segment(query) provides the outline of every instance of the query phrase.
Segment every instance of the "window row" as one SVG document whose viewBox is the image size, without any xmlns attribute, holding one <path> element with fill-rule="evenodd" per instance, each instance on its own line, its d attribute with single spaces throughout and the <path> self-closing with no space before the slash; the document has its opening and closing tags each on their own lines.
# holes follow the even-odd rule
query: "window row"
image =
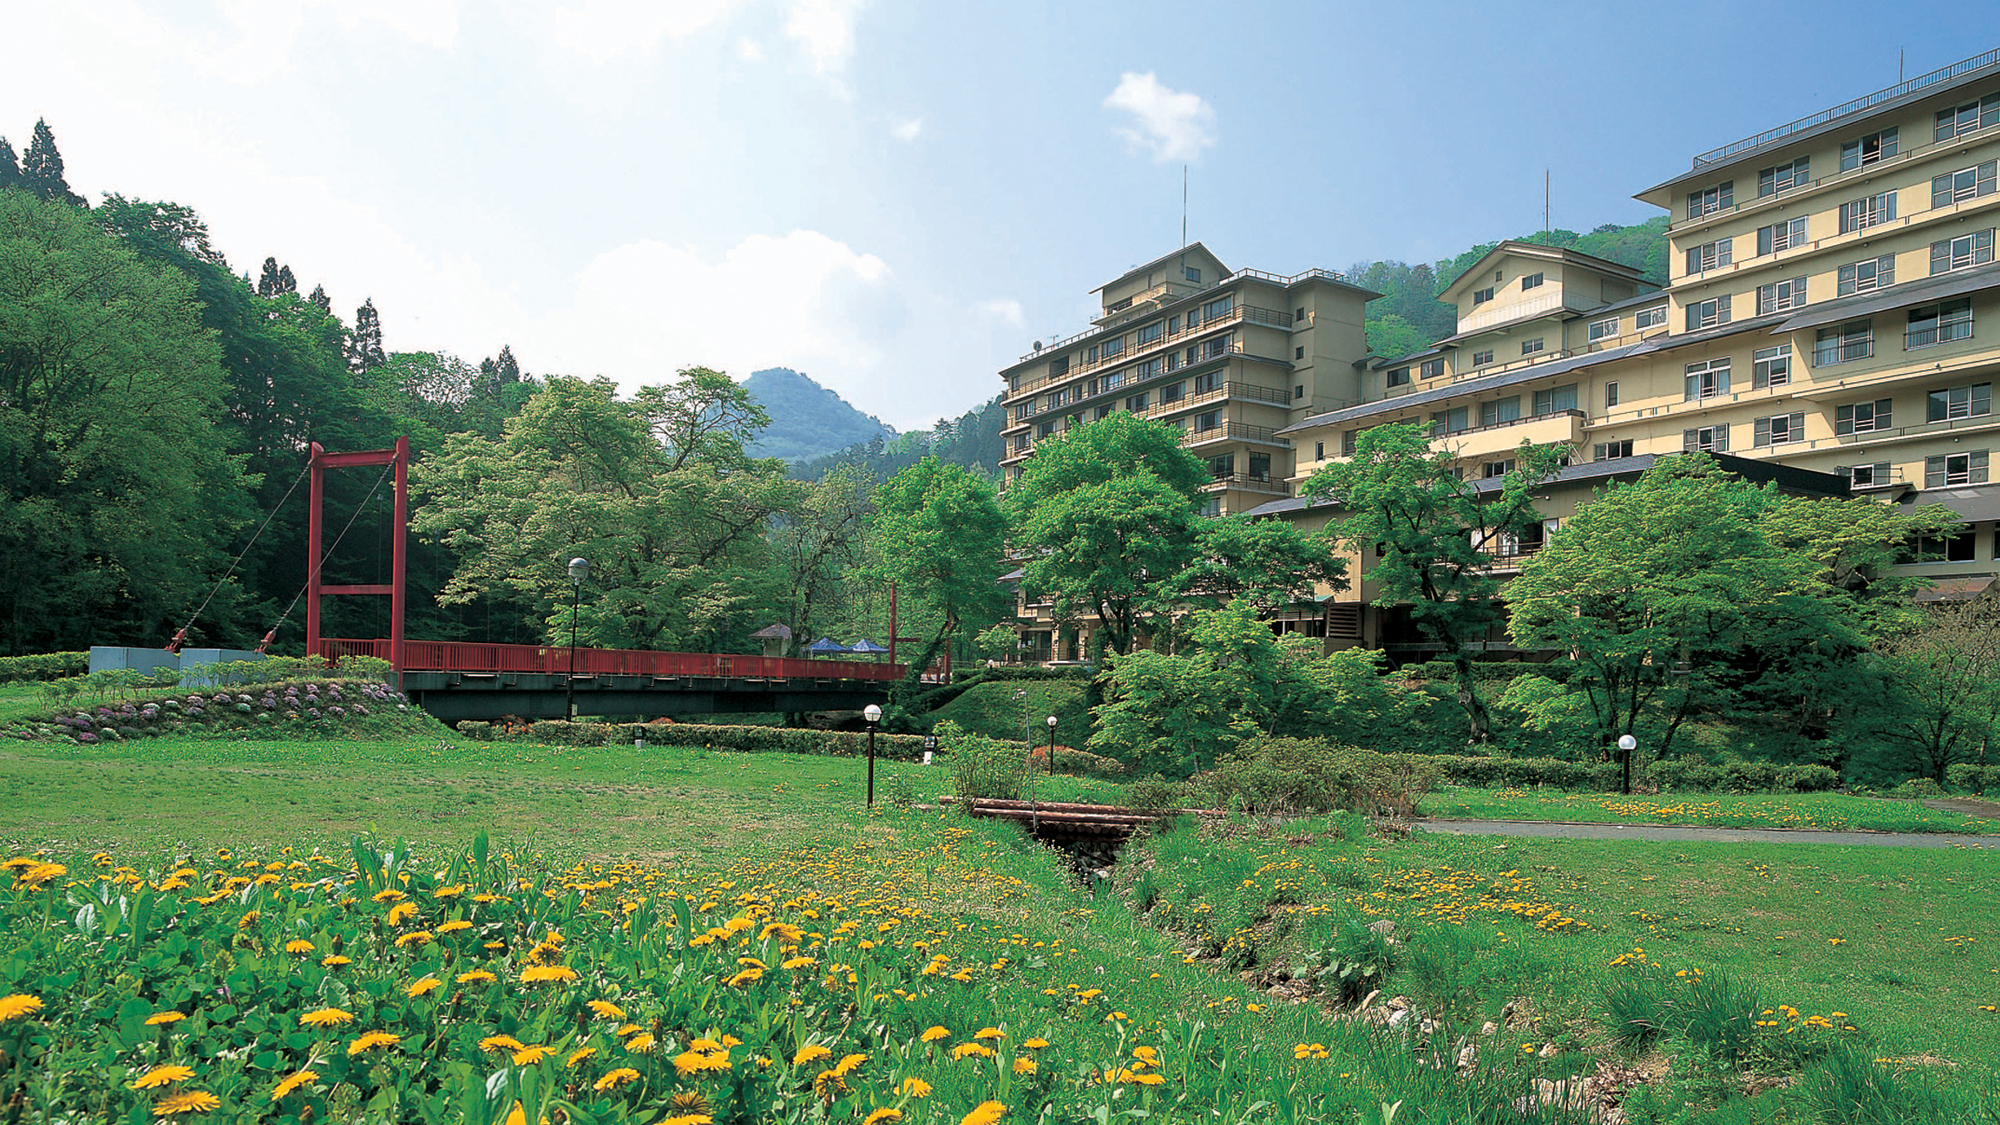
<svg viewBox="0 0 2000 1125">
<path fill-rule="evenodd" d="M 1441 436 L 1480 426 L 1502 425 L 1522 418 L 1522 399 L 1519 395 L 1478 404 L 1478 415 L 1473 415 L 1471 406 L 1461 406 L 1435 412 L 1431 416 L 1433 436 Z M 1578 384 L 1566 385 L 1533 392 L 1529 399 L 1530 417 L 1540 417 L 1579 409 Z"/>
<path fill-rule="evenodd" d="M 1206 322 L 1224 317 L 1235 307 L 1233 295 L 1224 295 L 1182 315 L 1178 314 L 1140 326 L 1131 337 L 1134 348 L 1141 347 L 1158 341 L 1166 336 L 1195 328 Z M 1073 364 L 1086 367 L 1115 359 L 1126 352 L 1127 336 L 1119 335 L 1087 346 L 1075 356 L 1062 356 L 1050 360 L 1049 377 L 1059 377 L 1069 373 Z"/>
</svg>

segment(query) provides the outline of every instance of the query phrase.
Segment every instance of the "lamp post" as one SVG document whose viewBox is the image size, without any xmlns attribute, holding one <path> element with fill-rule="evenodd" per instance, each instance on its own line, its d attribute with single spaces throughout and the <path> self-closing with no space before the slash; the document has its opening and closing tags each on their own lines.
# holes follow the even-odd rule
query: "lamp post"
<svg viewBox="0 0 2000 1125">
<path fill-rule="evenodd" d="M 1634 736 L 1627 734 L 1619 737 L 1617 743 L 1623 761 L 1622 776 L 1622 792 L 1629 795 L 1632 791 L 1632 760 L 1638 743 Z"/>
<path fill-rule="evenodd" d="M 1049 760 L 1047 773 L 1053 775 L 1055 771 L 1055 760 L 1054 756 L 1055 742 L 1055 736 L 1059 718 L 1051 714 L 1045 720 L 1048 731 L 1048 754 Z"/>
<path fill-rule="evenodd" d="M 877 725 L 883 714 L 880 705 L 868 704 L 863 713 L 868 729 L 867 762 L 867 806 L 872 809 L 874 794 L 875 737 Z"/>
<path fill-rule="evenodd" d="M 574 688 L 578 617 L 581 586 L 587 575 L 589 567 L 588 560 L 576 556 L 568 562 L 568 574 L 573 584 L 572 625 L 569 648 L 568 675 L 566 681 L 566 717 L 573 722 L 576 717 L 576 707 L 574 699 Z"/>
</svg>

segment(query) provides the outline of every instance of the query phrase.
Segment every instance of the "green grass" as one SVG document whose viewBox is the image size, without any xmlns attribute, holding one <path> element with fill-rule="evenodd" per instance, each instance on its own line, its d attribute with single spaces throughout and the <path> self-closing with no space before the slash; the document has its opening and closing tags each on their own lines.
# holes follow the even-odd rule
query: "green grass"
<svg viewBox="0 0 2000 1125">
<path fill-rule="evenodd" d="M 1420 801 L 1421 814 L 1437 819 L 1485 819 L 1712 826 L 1745 828 L 1858 830 L 1891 832 L 2000 833 L 1999 821 L 1928 808 L 1917 802 L 1829 793 L 1791 794 L 1669 794 L 1652 796 L 1507 789 L 1442 788 Z"/>
</svg>

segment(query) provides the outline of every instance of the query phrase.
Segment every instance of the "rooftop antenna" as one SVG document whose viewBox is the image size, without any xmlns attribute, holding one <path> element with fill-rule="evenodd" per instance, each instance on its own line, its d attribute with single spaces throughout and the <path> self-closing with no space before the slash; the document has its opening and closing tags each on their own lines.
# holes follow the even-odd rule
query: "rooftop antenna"
<svg viewBox="0 0 2000 1125">
<path fill-rule="evenodd" d="M 1188 208 L 1188 165 L 1184 162 L 1183 171 L 1183 217 L 1181 239 L 1181 243 L 1184 248 L 1187 244 Z"/>
<path fill-rule="evenodd" d="M 1544 199 L 1544 216 L 1543 233 L 1547 233 L 1551 230 L 1550 219 L 1550 169 L 1545 166 Z"/>
</svg>

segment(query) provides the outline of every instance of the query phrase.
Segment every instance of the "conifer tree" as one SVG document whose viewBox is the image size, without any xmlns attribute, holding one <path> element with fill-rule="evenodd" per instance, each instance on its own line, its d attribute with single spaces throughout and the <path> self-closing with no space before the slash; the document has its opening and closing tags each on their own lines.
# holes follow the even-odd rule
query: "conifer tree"
<svg viewBox="0 0 2000 1125">
<path fill-rule="evenodd" d="M 294 275 L 288 266 L 280 266 L 278 281 L 279 292 L 293 294 L 297 293 L 297 283 Z"/>
<path fill-rule="evenodd" d="M 263 264 L 260 278 L 256 288 L 257 295 L 264 298 L 276 297 L 280 291 L 278 265 L 274 257 L 267 257 Z"/>
<path fill-rule="evenodd" d="M 331 302 L 322 285 L 316 285 L 309 298 L 309 302 L 318 308 L 323 313 L 331 316 Z"/>
<path fill-rule="evenodd" d="M 70 203 L 75 206 L 85 206 L 85 200 L 70 190 L 65 178 L 64 164 L 52 133 L 44 119 L 37 122 L 29 145 L 21 164 L 22 185 L 42 198 Z"/>
<path fill-rule="evenodd" d="M 22 176 L 15 152 L 5 137 L 0 137 L 0 190 L 23 187 Z"/>
<path fill-rule="evenodd" d="M 358 375 L 386 362 L 378 313 L 369 297 L 357 311 L 355 325 L 348 355 L 350 369 Z"/>
</svg>

